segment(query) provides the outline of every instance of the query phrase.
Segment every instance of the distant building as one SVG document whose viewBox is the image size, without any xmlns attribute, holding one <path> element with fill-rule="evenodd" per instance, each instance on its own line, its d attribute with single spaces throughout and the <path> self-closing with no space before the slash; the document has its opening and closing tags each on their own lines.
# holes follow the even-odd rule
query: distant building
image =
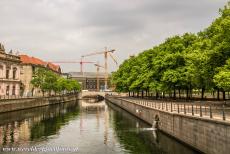
<svg viewBox="0 0 230 154">
<path fill-rule="evenodd" d="M 0 96 L 16 96 L 20 95 L 20 57 L 12 54 L 12 51 L 10 51 L 10 55 L 6 53 L 3 45 L 1 43 L 0 45 Z"/>
<path fill-rule="evenodd" d="M 61 76 L 66 79 L 72 78 L 70 77 L 72 76 L 68 73 L 62 73 L 62 75 Z"/>
<path fill-rule="evenodd" d="M 97 73 L 95 72 L 71 72 L 67 73 L 70 74 L 70 78 L 75 79 L 81 84 L 82 90 L 96 91 L 97 89 Z M 99 72 L 98 76 L 99 80 L 99 89 L 102 90 L 104 89 L 105 85 L 104 72 Z M 108 78 L 108 88 L 110 87 L 109 80 Z"/>
<path fill-rule="evenodd" d="M 42 95 L 42 92 L 38 89 L 34 88 L 32 84 L 31 85 L 31 81 L 33 78 L 34 74 L 36 70 L 36 69 L 41 68 L 45 68 L 50 70 L 58 74 L 61 74 L 61 69 L 59 65 L 51 64 L 53 63 L 46 62 L 40 59 L 33 57 L 31 57 L 27 55 L 20 55 L 21 62 L 21 75 L 20 73 L 22 85 L 21 87 L 22 95 L 25 96 L 38 96 Z"/>
</svg>

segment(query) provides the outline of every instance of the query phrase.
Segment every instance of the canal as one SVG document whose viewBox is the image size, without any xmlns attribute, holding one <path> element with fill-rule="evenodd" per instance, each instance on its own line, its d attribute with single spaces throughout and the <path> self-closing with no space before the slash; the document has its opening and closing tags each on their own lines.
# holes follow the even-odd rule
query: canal
<svg viewBox="0 0 230 154">
<path fill-rule="evenodd" d="M 140 120 L 121 109 L 108 102 L 101 101 L 103 102 L 96 103 L 84 101 L 72 102 L 24 110 L 0 114 L 0 147 L 1 149 L 0 153 L 19 153 L 14 151 L 8 152 L 15 148 L 20 152 L 19 147 L 23 148 L 27 148 L 31 147 L 35 148 L 50 148 L 57 149 L 57 147 L 66 148 L 66 147 L 74 149 L 76 153 L 91 154 L 121 154 L 125 153 L 129 154 L 164 154 L 168 153 L 177 154 L 194 154 L 199 152 L 197 152 L 174 139 L 160 132 L 156 132 L 151 130 L 149 125 Z M 61 152 L 56 152 L 54 149 L 52 153 L 59 153 Z M 26 149 L 20 153 L 25 153 Z M 8 151 L 6 151 L 6 147 L 8 147 Z M 40 151 L 36 153 L 43 153 Z M 49 150 L 46 152 L 51 153 Z"/>
</svg>

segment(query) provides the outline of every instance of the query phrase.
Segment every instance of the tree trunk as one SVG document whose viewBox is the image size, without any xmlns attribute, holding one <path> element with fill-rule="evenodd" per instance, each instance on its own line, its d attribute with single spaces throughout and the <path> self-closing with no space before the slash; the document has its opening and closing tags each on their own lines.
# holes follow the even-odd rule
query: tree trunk
<svg viewBox="0 0 230 154">
<path fill-rule="evenodd" d="M 173 95 L 174 99 L 176 99 L 176 90 L 174 86 L 174 97 Z"/>
<path fill-rule="evenodd" d="M 186 99 L 190 98 L 189 97 L 189 88 L 187 88 L 186 91 Z"/>
<path fill-rule="evenodd" d="M 157 93 L 156 91 L 156 99 L 158 99 L 159 95 L 158 91 Z"/>
<path fill-rule="evenodd" d="M 130 98 L 130 91 L 128 93 Z"/>
<path fill-rule="evenodd" d="M 181 92 L 179 87 L 179 98 L 181 98 Z"/>
<path fill-rule="evenodd" d="M 192 99 L 192 89 L 191 82 L 189 86 L 190 93 L 190 97 L 188 98 Z"/>
<path fill-rule="evenodd" d="M 223 96 L 223 100 L 225 100 L 225 91 L 222 91 Z"/>
<path fill-rule="evenodd" d="M 204 99 L 204 96 L 205 88 L 202 88 L 201 100 L 202 99 Z"/>
<path fill-rule="evenodd" d="M 220 98 L 219 95 L 220 97 L 219 92 L 219 87 L 217 90 L 217 100 L 221 99 Z"/>
</svg>

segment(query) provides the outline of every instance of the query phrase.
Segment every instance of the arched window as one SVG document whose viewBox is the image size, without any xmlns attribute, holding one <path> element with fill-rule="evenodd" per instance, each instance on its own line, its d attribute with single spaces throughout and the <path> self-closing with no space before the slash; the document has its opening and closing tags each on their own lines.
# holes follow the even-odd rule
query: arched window
<svg viewBox="0 0 230 154">
<path fill-rule="evenodd" d="M 9 79 L 10 71 L 10 66 L 7 66 L 6 69 L 6 79 Z"/>
<path fill-rule="evenodd" d="M 0 64 L 0 78 L 3 78 L 3 65 Z"/>
<path fill-rule="evenodd" d="M 9 96 L 9 92 L 10 86 L 8 86 L 10 85 L 6 86 L 6 95 Z"/>
<path fill-rule="evenodd" d="M 12 95 L 15 95 L 16 93 L 16 86 L 14 85 L 12 89 Z"/>
<path fill-rule="evenodd" d="M 15 66 L 13 69 L 13 79 L 16 79 L 17 75 L 17 68 Z"/>
</svg>

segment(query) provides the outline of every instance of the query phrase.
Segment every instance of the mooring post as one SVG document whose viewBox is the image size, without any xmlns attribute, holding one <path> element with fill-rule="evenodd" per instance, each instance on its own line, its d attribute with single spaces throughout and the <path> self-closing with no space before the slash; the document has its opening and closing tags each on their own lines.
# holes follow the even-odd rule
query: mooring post
<svg viewBox="0 0 230 154">
<path fill-rule="evenodd" d="M 209 109 L 210 114 L 209 112 L 210 115 L 211 120 L 213 116 L 212 115 L 212 109 L 210 104 Z"/>
<path fill-rule="evenodd" d="M 198 111 L 197 110 L 198 110 L 197 107 L 197 103 L 196 105 L 196 115 Z"/>
<path fill-rule="evenodd" d="M 179 104 L 177 104 L 178 112 L 179 113 L 180 113 L 179 108 Z"/>
<path fill-rule="evenodd" d="M 173 108 L 172 103 L 171 101 L 171 103 L 171 112 L 173 112 L 172 106 Z"/>
<path fill-rule="evenodd" d="M 206 105 L 204 105 L 205 109 L 205 113 L 204 113 L 206 116 Z"/>
<path fill-rule="evenodd" d="M 226 120 L 225 111 L 225 106 L 224 104 L 222 109 L 223 113 L 223 120 Z"/>
<path fill-rule="evenodd" d="M 202 107 L 200 102 L 200 117 L 202 117 Z"/>
<path fill-rule="evenodd" d="M 192 116 L 194 116 L 194 108 L 192 103 Z"/>
<path fill-rule="evenodd" d="M 184 114 L 186 114 L 186 105 L 184 103 Z"/>
</svg>

